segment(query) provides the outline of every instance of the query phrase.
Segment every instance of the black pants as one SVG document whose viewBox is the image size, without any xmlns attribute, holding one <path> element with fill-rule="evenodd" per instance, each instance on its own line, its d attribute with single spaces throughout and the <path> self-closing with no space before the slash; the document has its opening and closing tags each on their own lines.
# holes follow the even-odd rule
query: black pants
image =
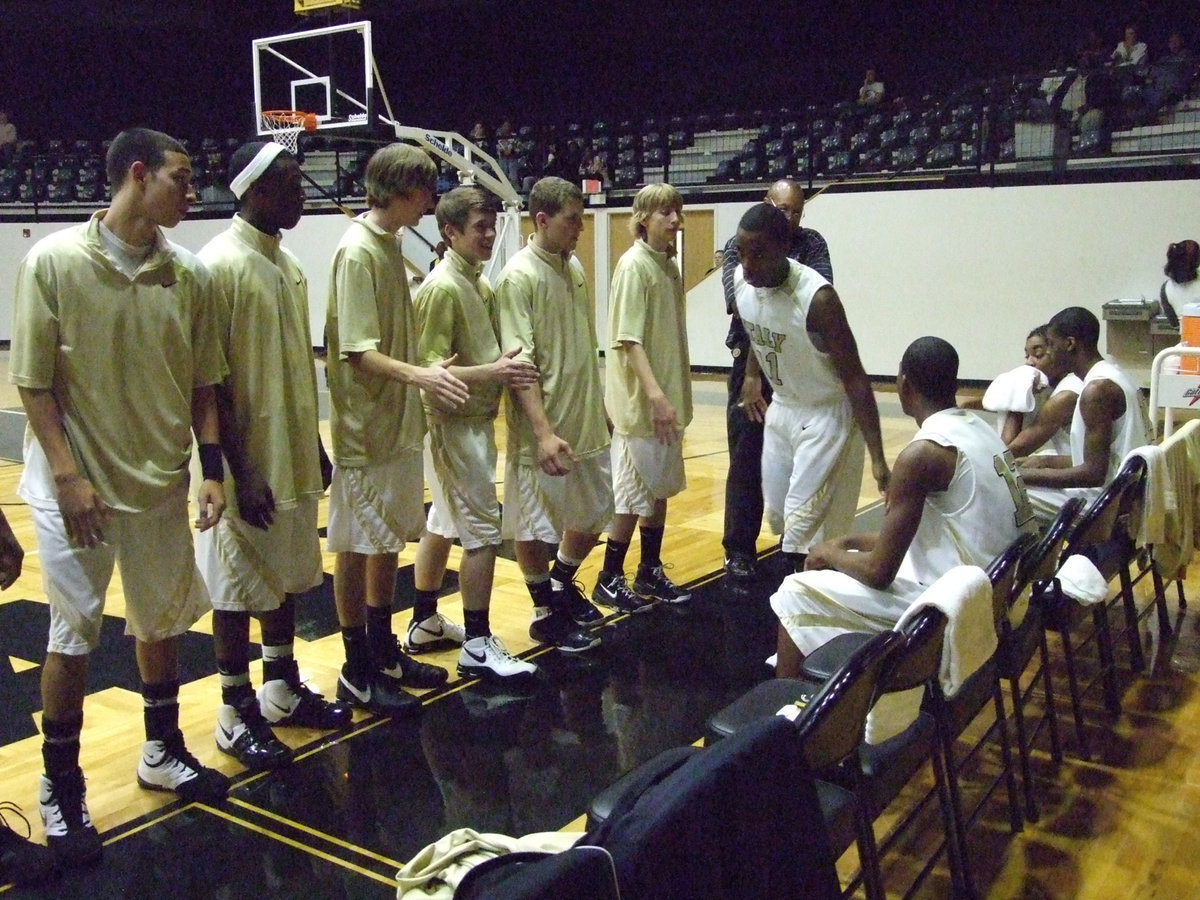
<svg viewBox="0 0 1200 900">
<path fill-rule="evenodd" d="M 745 372 L 747 354 L 752 352 L 747 342 L 736 347 L 729 382 L 727 414 L 727 434 L 729 453 L 729 470 L 726 486 L 723 546 L 727 555 L 734 552 L 756 555 L 756 541 L 761 528 L 764 507 L 761 470 L 764 426 L 751 420 L 738 405 Z M 763 395 L 769 400 L 771 395 L 770 385 L 763 383 Z"/>
</svg>

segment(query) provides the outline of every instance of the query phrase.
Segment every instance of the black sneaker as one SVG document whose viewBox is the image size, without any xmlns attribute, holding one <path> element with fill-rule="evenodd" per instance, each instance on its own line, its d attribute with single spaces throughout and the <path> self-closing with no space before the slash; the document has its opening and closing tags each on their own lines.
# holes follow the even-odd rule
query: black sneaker
<svg viewBox="0 0 1200 900">
<path fill-rule="evenodd" d="M 534 608 L 532 621 L 529 627 L 529 636 L 536 642 L 553 645 L 563 652 L 572 653 L 584 652 L 600 645 L 600 636 L 579 629 L 572 617 L 564 610 L 540 606 Z"/>
<path fill-rule="evenodd" d="M 274 679 L 263 684 L 258 691 L 259 708 L 264 718 L 274 727 L 297 727 L 318 730 L 338 730 L 352 723 L 353 716 L 351 705 L 339 700 L 330 701 L 300 682 L 290 683 L 284 679 Z"/>
<path fill-rule="evenodd" d="M 377 671 L 362 678 L 355 677 L 344 664 L 339 677 L 336 697 L 358 707 L 384 716 L 402 716 L 418 712 L 422 706 L 419 699 L 403 690 L 400 680 Z"/>
<path fill-rule="evenodd" d="M 230 782 L 226 776 L 216 770 L 203 766 L 187 749 L 181 732 L 177 731 L 166 740 L 148 740 L 144 742 L 142 756 L 137 769 L 137 781 L 141 787 L 152 790 L 175 793 L 186 802 L 219 803 L 227 797 Z"/>
<path fill-rule="evenodd" d="M 592 598 L 594 602 L 622 613 L 638 613 L 649 609 L 654 605 L 651 598 L 639 596 L 630 589 L 623 574 L 612 574 L 601 572 L 593 591 Z"/>
<path fill-rule="evenodd" d="M 414 659 L 403 652 L 400 647 L 399 639 L 392 636 L 382 659 L 376 659 L 376 663 L 382 674 L 399 681 L 407 688 L 420 689 L 433 689 L 443 686 L 448 679 L 448 671 L 438 666 L 424 663 Z"/>
<path fill-rule="evenodd" d="M 48 848 L 57 863 L 66 868 L 82 867 L 98 862 L 102 855 L 103 847 L 89 814 L 85 800 L 85 789 L 82 771 L 77 767 L 72 773 L 58 775 L 53 781 L 46 775 L 41 776 L 39 788 L 39 810 L 44 826 Z"/>
<path fill-rule="evenodd" d="M 663 566 L 659 565 L 654 567 L 639 566 L 636 578 L 632 587 L 634 592 L 671 604 L 687 602 L 691 597 L 691 592 L 680 588 L 671 581 L 665 574 Z"/>
<path fill-rule="evenodd" d="M 216 745 L 220 751 L 235 758 L 249 771 L 261 771 L 279 768 L 291 764 L 293 757 L 291 749 L 274 735 L 270 726 L 260 712 L 257 699 L 251 695 L 237 707 L 227 704 L 220 706 L 215 732 Z"/>
<path fill-rule="evenodd" d="M 724 570 L 730 578 L 740 581 L 750 581 L 755 578 L 756 570 L 756 560 L 754 555 L 741 552 L 731 552 L 725 557 Z"/>
<path fill-rule="evenodd" d="M 551 584 L 560 586 L 552 587 L 551 602 L 553 607 L 565 611 L 578 627 L 590 627 L 603 620 L 604 614 L 594 605 L 589 601 L 583 592 L 579 582 L 560 583 L 552 579 Z"/>
<path fill-rule="evenodd" d="M 54 855 L 48 847 L 30 840 L 31 830 L 28 821 L 14 802 L 0 802 L 0 882 L 12 882 L 19 887 L 36 885 L 46 881 L 58 874 L 58 865 Z M 24 824 L 25 836 L 21 836 L 7 823 L 9 814 L 19 818 Z"/>
</svg>

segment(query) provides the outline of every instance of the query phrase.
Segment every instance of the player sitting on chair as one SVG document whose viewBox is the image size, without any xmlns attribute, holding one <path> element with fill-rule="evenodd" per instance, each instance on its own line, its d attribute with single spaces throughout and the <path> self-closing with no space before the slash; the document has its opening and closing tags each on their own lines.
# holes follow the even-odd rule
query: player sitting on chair
<svg viewBox="0 0 1200 900">
<path fill-rule="evenodd" d="M 1113 479 L 1125 456 L 1132 450 L 1149 442 L 1149 431 L 1136 387 L 1126 373 L 1113 363 L 1104 359 L 1098 351 L 1099 321 L 1093 313 L 1081 307 L 1070 307 L 1059 312 L 1050 321 L 1047 334 L 1047 352 L 1042 369 L 1052 381 L 1073 373 L 1083 381 L 1071 422 L 1069 455 L 1039 455 L 1021 460 L 1021 470 L 1029 490 L 1030 500 L 1040 523 L 1049 523 L 1071 496 L 1081 496 L 1090 501 Z"/>
<path fill-rule="evenodd" d="M 897 458 L 891 476 L 883 522 L 878 534 L 849 535 L 813 547 L 806 561 L 806 571 L 788 576 L 770 601 L 779 619 L 777 674 L 781 677 L 796 677 L 804 656 L 843 631 L 880 632 L 892 628 L 913 600 L 950 568 L 960 565 L 985 566 L 1014 540 L 1032 516 L 1014 461 L 993 428 L 981 418 L 954 405 L 959 357 L 952 346 L 938 337 L 923 337 L 912 343 L 902 357 L 896 386 L 903 411 L 917 422 L 919 431 Z"/>
</svg>

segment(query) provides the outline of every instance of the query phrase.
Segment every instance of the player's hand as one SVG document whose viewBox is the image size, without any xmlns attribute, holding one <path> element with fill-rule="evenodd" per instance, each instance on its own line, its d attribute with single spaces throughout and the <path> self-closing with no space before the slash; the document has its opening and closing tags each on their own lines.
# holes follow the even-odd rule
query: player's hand
<svg viewBox="0 0 1200 900">
<path fill-rule="evenodd" d="M 469 398 L 469 386 L 449 372 L 449 367 L 455 363 L 458 354 L 455 354 L 433 366 L 418 368 L 416 372 L 416 384 L 430 399 L 436 406 L 449 411 L 456 409 Z"/>
<path fill-rule="evenodd" d="M 574 452 L 569 443 L 555 434 L 551 433 L 538 440 L 538 464 L 546 474 L 553 476 L 562 476 L 568 474 L 571 470 L 571 464 L 575 459 Z"/>
<path fill-rule="evenodd" d="M 838 549 L 832 545 L 827 543 L 822 543 L 810 549 L 805 560 L 804 571 L 812 571 L 830 569 L 834 568 L 829 551 Z"/>
<path fill-rule="evenodd" d="M 69 475 L 55 477 L 59 505 L 70 543 L 74 546 L 91 549 L 104 541 L 103 527 L 109 516 L 110 512 L 89 481 L 77 472 Z"/>
<path fill-rule="evenodd" d="M 881 495 L 886 496 L 890 480 L 890 471 L 885 460 L 878 462 L 872 462 L 872 474 Z"/>
<path fill-rule="evenodd" d="M 197 495 L 198 509 L 198 516 L 194 523 L 195 527 L 202 532 L 214 527 L 220 519 L 226 504 L 223 483 L 210 479 L 205 479 L 201 484 Z"/>
<path fill-rule="evenodd" d="M 744 377 L 740 394 L 739 406 L 750 420 L 757 423 L 763 423 L 768 404 L 763 394 L 761 376 L 747 373 Z"/>
<path fill-rule="evenodd" d="M 656 438 L 660 444 L 669 445 L 676 443 L 680 438 L 680 425 L 674 408 L 664 395 L 650 400 L 651 416 Z"/>
<path fill-rule="evenodd" d="M 235 483 L 239 515 L 247 524 L 266 531 L 273 522 L 276 507 L 274 497 L 269 485 L 255 474 L 244 473 Z"/>
<path fill-rule="evenodd" d="M 515 359 L 522 352 L 522 348 L 518 347 L 503 354 L 492 366 L 493 377 L 512 389 L 519 390 L 525 389 L 539 382 L 540 374 L 536 366 L 529 362 Z"/>
<path fill-rule="evenodd" d="M 0 513 L 0 591 L 9 588 L 21 574 L 24 552 L 6 519 Z"/>
<path fill-rule="evenodd" d="M 1050 455 L 1034 455 L 1021 458 L 1017 460 L 1018 468 L 1022 470 L 1026 470 L 1046 468 L 1050 468 Z"/>
</svg>

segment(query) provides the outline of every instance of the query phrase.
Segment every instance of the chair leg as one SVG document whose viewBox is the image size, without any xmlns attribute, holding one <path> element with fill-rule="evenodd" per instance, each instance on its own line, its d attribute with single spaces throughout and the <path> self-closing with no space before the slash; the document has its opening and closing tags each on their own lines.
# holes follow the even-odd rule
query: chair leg
<svg viewBox="0 0 1200 900">
<path fill-rule="evenodd" d="M 1025 803 L 1025 818 L 1031 822 L 1036 822 L 1039 817 L 1037 806 L 1033 793 L 1033 782 L 1030 761 L 1030 749 L 1024 718 L 1024 703 L 1019 675 L 1008 679 L 1013 704 L 1013 717 L 1021 769 L 1022 786 Z"/>
<path fill-rule="evenodd" d="M 1112 641 L 1112 637 L 1106 605 L 1102 602 L 1094 605 L 1094 620 L 1106 708 L 1114 718 L 1120 715 L 1121 702 L 1117 682 L 1117 676 Z"/>
<path fill-rule="evenodd" d="M 1178 606 L 1181 610 L 1187 608 L 1187 601 L 1184 593 L 1183 580 L 1182 578 L 1178 578 L 1176 582 L 1178 598 Z"/>
<path fill-rule="evenodd" d="M 1016 834 L 1023 830 L 1023 820 L 1018 800 L 1015 774 L 1006 721 L 1007 717 L 1005 710 L 999 677 L 993 682 L 993 700 L 995 709 L 997 733 L 999 739 L 1008 799 L 1011 833 Z"/>
<path fill-rule="evenodd" d="M 868 900 L 886 900 L 879 863 L 878 850 L 874 837 L 873 824 L 869 813 L 866 799 L 860 795 L 855 800 L 855 817 L 857 836 L 857 843 L 863 882 Z"/>
<path fill-rule="evenodd" d="M 1150 562 L 1151 574 L 1155 595 L 1155 603 L 1159 626 L 1160 635 L 1165 636 L 1170 635 L 1173 629 L 1170 623 L 1170 617 L 1166 601 L 1164 580 L 1152 558 Z"/>
<path fill-rule="evenodd" d="M 1058 732 L 1056 707 L 1049 661 L 1049 649 L 1046 634 L 1043 629 L 1041 636 L 1041 660 L 1045 713 L 1050 734 L 1052 760 L 1058 765 L 1062 763 L 1062 750 L 1060 738 Z"/>
<path fill-rule="evenodd" d="M 952 740 L 939 715 L 938 728 L 938 746 L 934 751 L 932 757 L 936 788 L 946 834 L 947 859 L 951 874 L 954 897 L 973 898 L 977 896 L 966 855 L 965 832 L 961 802 L 956 777 L 953 772 Z"/>
<path fill-rule="evenodd" d="M 1131 579 L 1128 569 L 1128 565 L 1122 565 L 1119 570 L 1120 596 L 1124 610 L 1126 635 L 1129 646 L 1131 671 L 1141 673 L 1145 668 L 1145 661 L 1141 643 L 1139 624 L 1139 616 Z"/>
<path fill-rule="evenodd" d="M 1064 614 L 1060 632 L 1064 655 L 1064 661 L 1067 672 L 1068 686 L 1071 698 L 1073 715 L 1081 759 L 1088 759 L 1090 755 L 1082 713 L 1082 699 L 1080 693 L 1074 658 L 1074 648 L 1071 642 L 1069 616 Z"/>
</svg>

